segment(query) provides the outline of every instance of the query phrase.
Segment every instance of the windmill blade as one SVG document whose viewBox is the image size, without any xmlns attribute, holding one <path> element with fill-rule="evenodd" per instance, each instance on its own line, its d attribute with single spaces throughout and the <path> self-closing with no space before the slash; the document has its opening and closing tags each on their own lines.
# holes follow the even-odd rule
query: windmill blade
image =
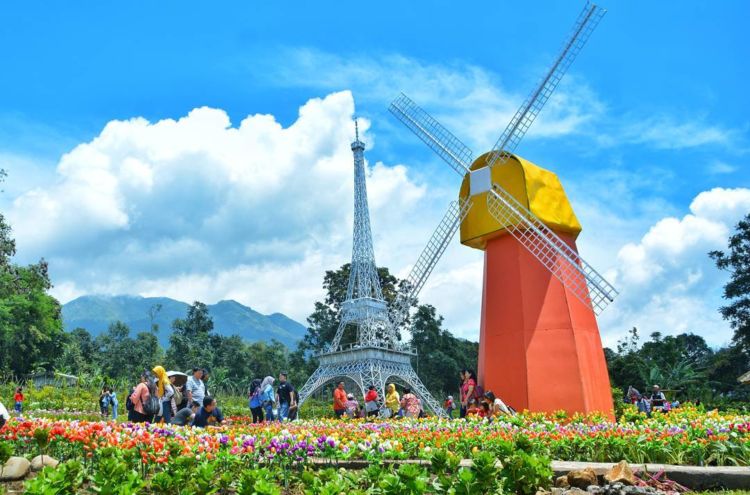
<svg viewBox="0 0 750 495">
<path fill-rule="evenodd" d="M 473 154 L 469 148 L 435 119 L 417 105 L 402 92 L 389 106 L 389 111 L 402 122 L 445 161 L 462 177 L 469 171 L 469 167 L 473 161 Z"/>
<path fill-rule="evenodd" d="M 592 3 L 587 2 L 576 22 L 558 57 L 535 89 L 529 96 L 518 110 L 494 146 L 488 161 L 489 166 L 502 165 L 514 151 L 523 137 L 558 85 L 563 76 L 586 42 L 606 12 L 606 10 Z"/>
<path fill-rule="evenodd" d="M 508 226 L 504 229 L 517 240 L 533 255 L 579 300 L 592 308 L 597 315 L 618 295 L 616 289 L 567 244 L 530 211 L 505 190 L 494 183 L 487 197 L 488 210 L 501 225 Z"/>
<path fill-rule="evenodd" d="M 456 201 L 451 202 L 447 211 L 414 265 L 406 280 L 409 293 L 399 295 L 391 312 L 391 322 L 395 328 L 399 327 L 406 318 L 412 303 L 416 298 L 439 260 L 467 214 L 472 204 L 468 199 L 460 204 Z"/>
</svg>

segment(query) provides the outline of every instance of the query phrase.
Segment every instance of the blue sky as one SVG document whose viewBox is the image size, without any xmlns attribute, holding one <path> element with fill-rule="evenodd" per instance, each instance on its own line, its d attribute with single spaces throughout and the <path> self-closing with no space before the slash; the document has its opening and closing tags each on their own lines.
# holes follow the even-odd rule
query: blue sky
<svg viewBox="0 0 750 495">
<path fill-rule="evenodd" d="M 48 257 L 61 301 L 87 292 L 133 292 L 208 300 L 232 297 L 266 312 L 283 311 L 300 320 L 311 311 L 322 272 L 347 260 L 351 210 L 347 119 L 355 113 L 366 121 L 377 260 L 400 273 L 407 269 L 458 187 L 452 173 L 386 112 L 387 103 L 402 89 L 479 153 L 490 146 L 556 53 L 583 3 L 574 2 L 495 2 L 460 8 L 450 2 L 381 2 L 374 6 L 343 6 L 334 2 L 289 4 L 237 2 L 223 4 L 134 2 L 120 6 L 98 2 L 52 3 L 39 7 L 24 3 L 0 5 L 0 58 L 5 76 L 0 81 L 0 160 L 10 173 L 0 205 L 15 224 L 22 261 Z M 619 281 L 624 299 L 600 320 L 605 341 L 610 343 L 635 324 L 645 332 L 694 330 L 719 345 L 732 334 L 715 312 L 724 278 L 713 271 L 704 256 L 750 206 L 748 96 L 750 36 L 743 22 L 750 13 L 748 2 L 617 2 L 605 4 L 609 11 L 518 151 L 523 156 L 558 173 L 585 228 L 579 243 L 584 257 Z M 482 255 L 453 243 L 423 296 L 445 315 L 448 326 L 460 335 L 476 336 Z M 164 119 L 180 119 L 201 106 L 224 112 L 191 114 L 194 121 L 209 122 L 226 131 L 211 142 L 203 130 L 176 130 L 175 142 L 193 138 L 204 146 L 176 153 L 152 125 Z M 236 128 L 247 116 L 260 115 L 243 135 L 248 146 L 235 155 L 218 145 L 229 131 L 222 115 Z M 274 195 L 253 185 L 269 183 L 290 186 Z M 305 272 L 305 280 L 283 271 L 289 265 Z M 315 164 L 311 172 L 299 166 L 301 157 Z M 301 186 L 294 180 L 331 182 Z M 192 170 L 193 180 L 186 179 L 178 170 Z"/>
</svg>

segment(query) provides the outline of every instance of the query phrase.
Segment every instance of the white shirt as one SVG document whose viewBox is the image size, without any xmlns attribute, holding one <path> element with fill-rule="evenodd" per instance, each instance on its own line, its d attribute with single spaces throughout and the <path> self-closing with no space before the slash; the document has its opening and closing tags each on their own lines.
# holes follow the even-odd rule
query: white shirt
<svg viewBox="0 0 750 495">
<path fill-rule="evenodd" d="M 202 405 L 203 400 L 205 396 L 205 386 L 201 380 L 197 379 L 193 376 L 190 376 L 186 383 L 186 390 L 192 394 L 192 401 L 197 402 Z"/>
<path fill-rule="evenodd" d="M 6 421 L 10 419 L 10 416 L 7 410 L 3 404 L 1 402 L 0 405 L 0 417 L 4 418 Z"/>
</svg>

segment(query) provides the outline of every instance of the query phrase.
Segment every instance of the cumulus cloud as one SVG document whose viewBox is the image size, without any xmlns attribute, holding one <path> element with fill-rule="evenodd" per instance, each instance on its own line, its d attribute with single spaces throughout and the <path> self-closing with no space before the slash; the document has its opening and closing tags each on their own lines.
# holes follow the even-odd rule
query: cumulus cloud
<svg viewBox="0 0 750 495">
<path fill-rule="evenodd" d="M 690 204 L 689 213 L 681 217 L 666 217 L 653 224 L 639 241 L 626 243 L 617 253 L 617 266 L 608 273 L 621 291 L 619 299 L 603 313 L 600 323 L 607 343 L 613 345 L 632 325 L 644 332 L 660 331 L 664 334 L 675 334 L 688 331 L 702 334 L 710 344 L 720 345 L 730 341 L 732 332 L 717 310 L 721 303 L 721 289 L 726 280 L 726 274 L 717 270 L 707 255 L 708 251 L 726 248 L 727 240 L 737 222 L 750 211 L 750 189 L 740 188 L 733 189 L 715 188 L 697 195 Z"/>
<path fill-rule="evenodd" d="M 58 161 L 55 184 L 29 189 L 14 198 L 9 214 L 23 258 L 30 260 L 43 256 L 49 258 L 57 294 L 63 301 L 84 293 L 135 293 L 212 301 L 229 297 L 266 311 L 283 311 L 301 320 L 312 310 L 312 302 L 320 296 L 323 271 L 347 262 L 351 252 L 352 198 L 352 155 L 349 145 L 352 139 L 354 104 L 351 92 L 345 91 L 307 102 L 300 108 L 298 120 L 285 128 L 269 115 L 250 115 L 234 127 L 223 110 L 199 107 L 180 119 L 151 122 L 141 118 L 111 122 L 92 140 L 75 147 Z M 405 222 L 406 213 L 431 204 L 422 185 L 413 182 L 404 166 L 378 163 L 368 167 L 368 186 L 379 262 L 396 262 L 395 270 L 410 263 L 419 251 L 398 240 L 407 229 L 420 244 L 433 225 Z M 369 122 L 361 119 L 360 128 L 367 142 Z"/>
</svg>

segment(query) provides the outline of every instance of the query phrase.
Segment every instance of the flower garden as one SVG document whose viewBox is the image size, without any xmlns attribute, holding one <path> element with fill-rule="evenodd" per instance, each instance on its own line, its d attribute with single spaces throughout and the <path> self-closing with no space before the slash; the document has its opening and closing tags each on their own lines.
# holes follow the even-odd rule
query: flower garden
<svg viewBox="0 0 750 495">
<path fill-rule="evenodd" d="M 159 493 L 163 494 L 204 493 L 356 493 L 377 487 L 378 493 L 534 493 L 539 486 L 549 486 L 552 480 L 550 459 L 587 461 L 708 465 L 750 465 L 750 416 L 729 413 L 707 412 L 688 407 L 649 419 L 632 412 L 615 424 L 596 416 L 524 414 L 494 422 L 427 419 L 392 422 L 339 421 L 327 418 L 289 423 L 251 424 L 245 416 L 232 417 L 229 425 L 204 430 L 172 426 L 39 418 L 13 419 L 0 434 L 0 456 L 34 456 L 41 453 L 63 461 L 58 469 L 48 469 L 25 483 L 26 494 L 66 493 L 53 487 L 63 485 L 74 492 L 83 486 L 95 493 Z M 336 464 L 354 460 L 368 460 L 369 469 L 341 471 Z M 387 465 L 392 460 L 426 460 L 419 464 Z M 474 459 L 472 467 L 459 467 L 460 459 Z"/>
</svg>

